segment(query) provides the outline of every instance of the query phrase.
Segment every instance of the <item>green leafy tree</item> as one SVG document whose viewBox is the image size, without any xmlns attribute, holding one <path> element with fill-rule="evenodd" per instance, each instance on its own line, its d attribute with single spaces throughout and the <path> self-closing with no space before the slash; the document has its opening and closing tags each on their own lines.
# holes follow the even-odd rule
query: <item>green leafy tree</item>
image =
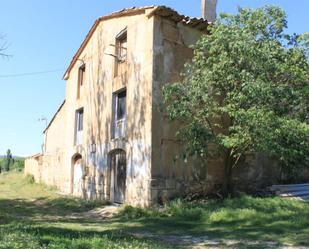
<svg viewBox="0 0 309 249">
<path fill-rule="evenodd" d="M 301 167 L 309 167 L 309 94 L 308 35 L 299 36 L 295 35 L 291 36 L 284 33 L 287 24 L 285 12 L 278 7 L 268 6 L 258 9 L 239 9 L 238 14 L 234 15 L 221 14 L 220 18 L 209 28 L 210 34 L 202 37 L 195 46 L 194 58 L 190 64 L 186 65 L 182 82 L 167 85 L 163 90 L 169 116 L 173 120 L 178 120 L 182 125 L 178 134 L 185 142 L 187 155 L 198 154 L 203 157 L 207 157 L 214 152 L 212 148 L 216 148 L 215 152 L 224 158 L 225 164 L 225 179 L 223 189 L 226 194 L 233 189 L 231 178 L 233 170 L 248 153 L 261 153 L 278 158 L 284 170 L 291 174 Z"/>
<path fill-rule="evenodd" d="M 9 171 L 10 170 L 10 166 L 14 163 L 14 160 L 10 149 L 8 149 L 6 155 L 6 157 L 4 161 L 4 169 L 5 171 Z"/>
</svg>

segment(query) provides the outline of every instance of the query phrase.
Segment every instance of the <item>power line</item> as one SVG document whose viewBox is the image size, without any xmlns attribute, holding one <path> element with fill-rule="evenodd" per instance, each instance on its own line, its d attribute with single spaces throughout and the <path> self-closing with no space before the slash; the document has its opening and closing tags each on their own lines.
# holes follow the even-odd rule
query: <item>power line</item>
<svg viewBox="0 0 309 249">
<path fill-rule="evenodd" d="M 10 78 L 17 77 L 28 76 L 44 74 L 59 72 L 64 71 L 64 69 L 54 69 L 56 70 L 51 70 L 35 72 L 22 73 L 16 74 L 0 75 L 0 78 Z"/>
</svg>

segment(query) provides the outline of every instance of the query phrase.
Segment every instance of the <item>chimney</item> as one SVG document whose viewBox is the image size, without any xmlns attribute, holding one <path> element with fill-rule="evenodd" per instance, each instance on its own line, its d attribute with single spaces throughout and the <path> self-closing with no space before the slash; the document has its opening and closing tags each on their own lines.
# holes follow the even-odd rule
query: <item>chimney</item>
<svg viewBox="0 0 309 249">
<path fill-rule="evenodd" d="M 217 14 L 216 13 L 217 0 L 201 0 L 202 2 L 202 17 L 208 21 L 210 22 L 214 22 L 216 19 Z"/>
</svg>

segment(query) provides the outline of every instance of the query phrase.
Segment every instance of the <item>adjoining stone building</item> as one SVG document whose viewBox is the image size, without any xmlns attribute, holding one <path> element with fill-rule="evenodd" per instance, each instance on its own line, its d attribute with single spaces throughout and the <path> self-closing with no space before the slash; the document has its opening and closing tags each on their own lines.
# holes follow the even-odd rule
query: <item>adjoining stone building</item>
<svg viewBox="0 0 309 249">
<path fill-rule="evenodd" d="M 27 159 L 25 174 L 33 174 L 38 181 L 57 186 L 63 192 L 91 199 L 107 199 L 113 202 L 144 206 L 184 192 L 196 180 L 193 171 L 203 171 L 201 164 L 190 163 L 190 168 L 185 162 L 175 159 L 182 149 L 175 137 L 175 125 L 169 123 L 162 110 L 162 88 L 164 84 L 179 80 L 184 64 L 193 57 L 192 45 L 207 31 L 207 20 L 186 17 L 169 8 L 161 6 L 149 6 L 149 7 L 125 9 L 97 19 L 70 64 L 64 76 L 66 83 L 66 93 L 65 100 L 44 132 L 45 136 L 44 153 Z M 199 172 L 198 177 L 206 179 L 206 172 Z"/>
</svg>

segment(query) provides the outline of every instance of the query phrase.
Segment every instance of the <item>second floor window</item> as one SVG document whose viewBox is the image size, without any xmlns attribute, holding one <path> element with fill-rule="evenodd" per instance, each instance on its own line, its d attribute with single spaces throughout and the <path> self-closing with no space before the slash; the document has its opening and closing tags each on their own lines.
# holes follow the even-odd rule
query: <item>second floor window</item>
<svg viewBox="0 0 309 249">
<path fill-rule="evenodd" d="M 78 85 L 77 98 L 79 99 L 81 95 L 81 90 L 85 82 L 85 77 L 86 67 L 84 63 L 79 69 L 78 74 Z"/>
<path fill-rule="evenodd" d="M 118 138 L 125 137 L 126 129 L 126 90 L 124 90 L 113 94 L 113 117 L 112 134 L 112 138 Z"/>
<path fill-rule="evenodd" d="M 83 108 L 76 111 L 76 123 L 75 132 L 76 130 L 75 139 L 75 144 L 78 145 L 82 144 L 82 134 L 84 126 L 84 112 Z"/>
<path fill-rule="evenodd" d="M 126 91 L 123 91 L 117 94 L 117 101 L 116 105 L 117 109 L 117 121 L 125 119 L 126 113 Z"/>
</svg>

